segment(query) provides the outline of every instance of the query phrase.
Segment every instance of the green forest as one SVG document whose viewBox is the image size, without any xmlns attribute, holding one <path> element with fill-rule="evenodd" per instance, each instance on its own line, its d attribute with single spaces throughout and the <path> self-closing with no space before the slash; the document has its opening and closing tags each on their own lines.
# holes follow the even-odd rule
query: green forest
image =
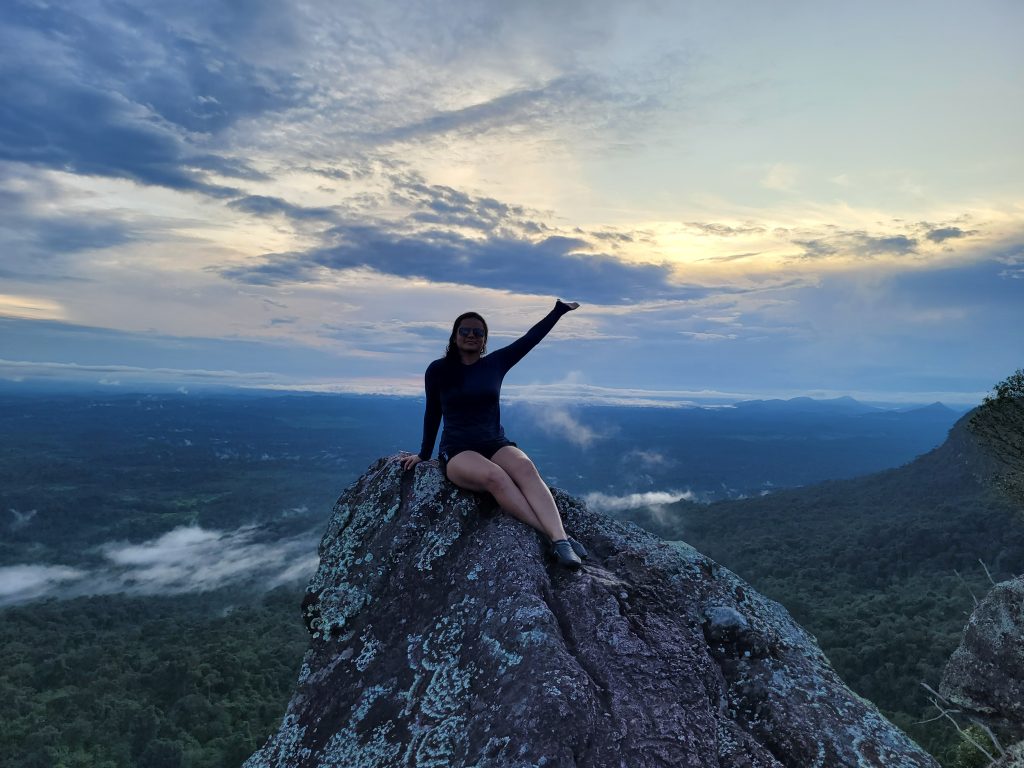
<svg viewBox="0 0 1024 768">
<path fill-rule="evenodd" d="M 785 605 L 817 638 L 843 679 L 951 768 L 971 768 L 977 759 L 946 722 L 920 723 L 935 716 L 920 682 L 935 685 L 975 602 L 991 586 L 979 560 L 999 579 L 1008 578 L 1024 561 L 1024 523 L 1013 483 L 1024 463 L 1013 452 L 1014 430 L 974 416 L 961 420 L 947 443 L 906 466 L 873 475 L 707 505 L 681 503 L 622 515 L 669 539 L 684 539 Z M 51 598 L 0 607 L 0 768 L 87 766 L 178 768 L 237 766 L 278 726 L 296 679 L 308 638 L 299 614 L 304 578 L 272 589 L 255 577 L 202 592 L 133 594 L 130 581 L 107 595 L 98 583 L 92 595 L 69 591 Z M 254 399 L 230 411 L 219 404 L 140 398 L 121 408 L 74 406 L 75 419 L 45 401 L 16 402 L 3 412 L 6 440 L 0 446 L 0 506 L 16 512 L 0 540 L 0 566 L 55 561 L 85 569 L 100 569 L 106 542 L 145 540 L 183 524 L 222 530 L 253 525 L 265 542 L 324 528 L 335 497 L 365 466 L 365 424 L 314 399 L 298 407 Z M 371 417 L 389 433 L 400 419 L 384 402 Z M 1008 441 L 1012 447 L 999 463 L 978 446 Z M 32 526 L 19 525 L 32 513 Z"/>
<path fill-rule="evenodd" d="M 265 594 L 249 604 L 231 605 L 240 596 L 222 592 L 163 598 L 96 597 L 40 603 L 4 609 L 0 626 L 0 763 L 3 768 L 113 768 L 123 766 L 154 768 L 217 768 L 240 765 L 279 724 L 296 678 L 308 637 L 298 613 L 299 585 Z"/>
<path fill-rule="evenodd" d="M 633 512 L 630 519 L 667 539 L 681 539 L 742 576 L 761 592 L 783 604 L 800 624 L 812 633 L 846 684 L 873 703 L 946 766 L 973 766 L 978 752 L 964 747 L 953 726 L 946 721 L 930 722 L 938 714 L 921 682 L 938 688 L 943 668 L 958 644 L 971 610 L 994 583 L 1021 573 L 1024 559 L 1024 494 L 1020 494 L 1024 454 L 1024 398 L 994 398 L 958 423 L 944 444 L 906 466 L 861 478 L 829 482 L 807 488 L 782 490 L 764 497 L 702 505 L 681 502 L 662 509 Z"/>
</svg>

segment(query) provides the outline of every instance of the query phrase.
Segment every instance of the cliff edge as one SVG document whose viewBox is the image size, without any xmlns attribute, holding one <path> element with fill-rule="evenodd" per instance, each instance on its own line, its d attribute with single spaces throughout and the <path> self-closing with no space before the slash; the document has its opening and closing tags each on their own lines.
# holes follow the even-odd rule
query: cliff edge
<svg viewBox="0 0 1024 768">
<path fill-rule="evenodd" d="M 820 766 L 937 766 L 933 759 L 842 683 L 812 638 L 777 604 L 763 597 L 731 573 L 683 543 L 666 543 L 634 526 L 624 526 L 588 510 L 574 497 L 555 491 L 568 530 L 591 549 L 586 566 L 577 573 L 558 568 L 548 559 L 539 534 L 495 510 L 487 498 L 461 491 L 445 481 L 434 461 L 403 472 L 396 456 L 379 460 L 340 497 L 320 546 L 321 565 L 308 587 L 303 612 L 312 636 L 295 692 L 279 731 L 245 763 L 246 768 L 297 767 L 585 766 L 589 768 Z"/>
</svg>

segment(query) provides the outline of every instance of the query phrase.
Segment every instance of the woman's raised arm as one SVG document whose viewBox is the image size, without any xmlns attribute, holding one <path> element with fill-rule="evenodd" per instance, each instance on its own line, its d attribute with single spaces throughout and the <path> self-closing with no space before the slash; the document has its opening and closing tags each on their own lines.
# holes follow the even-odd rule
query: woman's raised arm
<svg viewBox="0 0 1024 768">
<path fill-rule="evenodd" d="M 506 371 L 516 364 L 548 334 L 560 318 L 565 314 L 578 308 L 579 302 L 566 303 L 559 299 L 551 311 L 521 337 L 507 346 L 493 353 L 491 357 L 499 357 Z"/>
</svg>

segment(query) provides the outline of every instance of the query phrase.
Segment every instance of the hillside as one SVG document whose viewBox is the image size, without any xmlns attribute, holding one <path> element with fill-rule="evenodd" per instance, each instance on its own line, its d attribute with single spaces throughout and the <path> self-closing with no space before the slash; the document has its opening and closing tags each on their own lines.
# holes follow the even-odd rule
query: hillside
<svg viewBox="0 0 1024 768">
<path fill-rule="evenodd" d="M 914 723 L 932 715 L 918 682 L 936 684 L 946 660 L 957 645 L 966 616 L 973 606 L 972 593 L 980 596 L 990 587 L 979 558 L 998 581 L 1024 570 L 1024 518 L 1020 490 L 1024 404 L 1019 400 L 991 404 L 961 417 L 941 446 L 903 467 L 864 477 L 778 492 L 762 497 L 703 506 L 683 503 L 634 515 L 634 521 L 668 539 L 681 539 L 731 569 L 789 609 L 797 620 L 812 632 L 847 684 L 874 702 L 919 741 L 938 752 L 952 739 L 947 731 Z"/>
</svg>

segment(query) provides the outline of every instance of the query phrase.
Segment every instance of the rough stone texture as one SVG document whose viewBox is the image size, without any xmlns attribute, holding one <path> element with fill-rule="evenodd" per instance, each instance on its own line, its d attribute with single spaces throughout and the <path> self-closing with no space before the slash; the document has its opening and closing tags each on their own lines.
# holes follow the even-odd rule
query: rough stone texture
<svg viewBox="0 0 1024 768">
<path fill-rule="evenodd" d="M 645 768 L 657 766 L 736 767 L 937 766 L 931 758 L 840 681 L 813 640 L 781 606 L 761 596 L 733 574 L 684 544 L 666 544 L 635 527 L 626 527 L 587 510 L 577 499 L 555 492 L 569 531 L 587 545 L 591 554 L 585 569 L 574 573 L 552 564 L 537 533 L 445 481 L 433 461 L 405 474 L 393 456 L 379 461 L 340 498 L 320 547 L 321 563 L 302 608 L 313 637 L 281 730 L 246 763 L 246 768 L 277 766 L 417 766 Z"/>
<path fill-rule="evenodd" d="M 991 765 L 990 768 L 1024 768 L 1024 740 L 1008 748 L 1003 756 Z"/>
<path fill-rule="evenodd" d="M 971 615 L 960 644 L 947 665 L 941 682 L 940 693 L 955 704 L 985 719 L 994 725 L 1024 738 L 1024 576 L 994 586 Z"/>
<path fill-rule="evenodd" d="M 1015 739 L 1024 739 L 1024 576 L 997 584 L 975 609 L 965 629 L 961 643 L 947 664 L 940 687 L 940 693 L 967 713 L 985 721 Z M 995 765 L 1001 768 L 1024 767 L 1024 740 L 1011 748 Z"/>
</svg>

